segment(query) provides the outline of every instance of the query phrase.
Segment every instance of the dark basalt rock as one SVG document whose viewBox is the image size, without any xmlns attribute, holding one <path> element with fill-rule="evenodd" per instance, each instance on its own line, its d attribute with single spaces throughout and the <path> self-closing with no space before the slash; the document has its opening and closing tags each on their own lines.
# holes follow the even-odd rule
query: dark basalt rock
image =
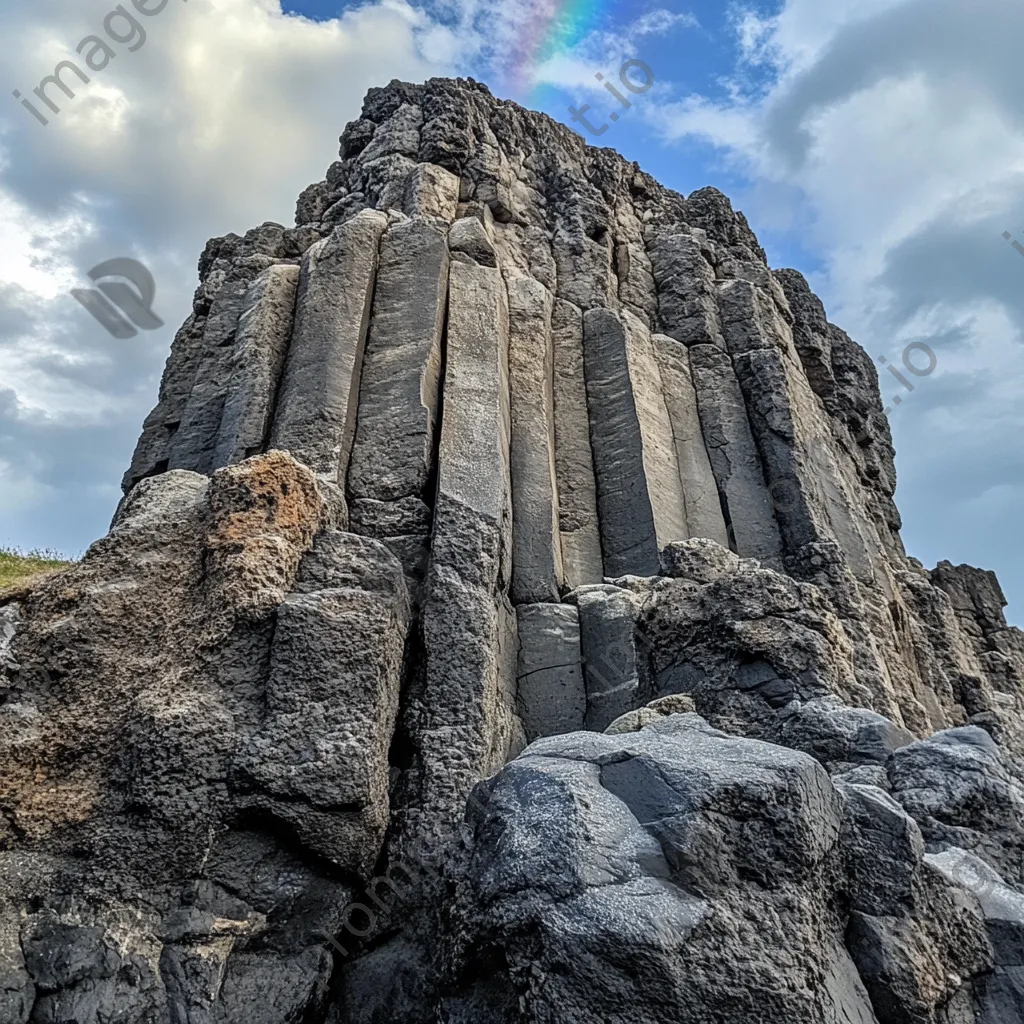
<svg viewBox="0 0 1024 1024">
<path fill-rule="evenodd" d="M 75 566 L 0 601 L 0 1024 L 553 1024 L 1012 1024 L 1024 1021 L 1024 634 L 1006 624 L 994 575 L 945 562 L 929 572 L 903 552 L 892 446 L 870 357 L 834 325 L 797 271 L 772 269 L 744 217 L 713 187 L 683 197 L 548 118 L 495 99 L 479 82 L 436 80 L 374 89 L 341 138 L 340 159 L 298 198 L 295 229 L 269 223 L 206 245 L 192 315 L 178 333 L 110 532 Z"/>
</svg>

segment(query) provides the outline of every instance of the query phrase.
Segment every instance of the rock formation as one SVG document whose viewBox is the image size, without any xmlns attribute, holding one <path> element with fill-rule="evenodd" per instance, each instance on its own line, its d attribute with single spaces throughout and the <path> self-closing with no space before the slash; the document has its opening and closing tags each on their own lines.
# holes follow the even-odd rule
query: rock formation
<svg viewBox="0 0 1024 1024">
<path fill-rule="evenodd" d="M 832 323 L 798 272 L 771 269 L 746 220 L 713 188 L 679 196 L 621 158 L 467 80 L 375 88 L 341 138 L 340 160 L 298 198 L 295 228 L 269 224 L 207 244 L 192 314 L 176 336 L 155 409 L 146 421 L 111 531 L 73 569 L 0 598 L 0 1020 L 6 1024 L 548 1024 L 1013 1024 L 1024 1020 L 1024 634 L 1006 625 L 994 575 L 947 562 L 928 572 L 901 545 L 891 440 L 871 359 Z"/>
</svg>

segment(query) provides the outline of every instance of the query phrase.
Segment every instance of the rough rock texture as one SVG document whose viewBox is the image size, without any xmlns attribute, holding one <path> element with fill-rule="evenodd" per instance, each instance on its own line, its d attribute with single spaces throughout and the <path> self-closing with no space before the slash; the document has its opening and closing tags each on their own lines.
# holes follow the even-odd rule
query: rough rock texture
<svg viewBox="0 0 1024 1024">
<path fill-rule="evenodd" d="M 902 549 L 891 442 L 870 357 L 835 326 L 797 271 L 772 270 L 744 218 L 713 188 L 679 196 L 615 155 L 467 80 L 372 89 L 325 177 L 298 197 L 295 228 L 270 224 L 208 243 L 192 314 L 175 339 L 154 412 L 147 418 L 111 531 L 76 566 L 5 597 L 0 605 L 0 1023 L 5 1024 L 537 1024 L 1024 1024 L 1024 633 L 1007 626 L 993 574 L 944 562 L 929 573 Z"/>
</svg>

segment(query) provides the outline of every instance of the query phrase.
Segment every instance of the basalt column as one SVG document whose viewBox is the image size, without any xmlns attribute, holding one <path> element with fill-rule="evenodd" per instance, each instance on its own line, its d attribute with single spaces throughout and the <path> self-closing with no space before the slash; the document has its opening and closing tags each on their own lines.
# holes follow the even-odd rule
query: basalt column
<svg viewBox="0 0 1024 1024">
<path fill-rule="evenodd" d="M 213 468 L 219 468 L 239 462 L 264 450 L 270 430 L 275 398 L 292 331 L 297 288 L 300 274 L 298 265 L 284 264 L 270 267 L 257 278 L 243 300 L 234 349 L 231 382 L 225 404 L 213 456 Z"/>
<path fill-rule="evenodd" d="M 512 430 L 511 473 L 513 508 L 513 578 L 511 595 L 516 607 L 518 633 L 517 706 L 527 740 L 583 727 L 586 709 L 577 608 L 558 603 L 565 584 L 558 470 L 556 460 L 555 356 L 552 323 L 553 299 L 546 286 L 520 273 L 508 275 L 511 323 L 510 366 Z M 579 417 L 578 430 L 586 424 L 584 407 L 576 405 L 573 411 Z M 581 494 L 570 492 L 568 500 L 578 511 Z M 585 456 L 589 467 L 589 444 Z"/>
<path fill-rule="evenodd" d="M 363 211 L 310 249 L 305 256 L 299 285 L 295 329 L 284 372 L 271 442 L 273 446 L 284 450 L 336 484 L 345 478 L 354 433 L 361 371 L 378 261 L 378 246 L 389 219 L 377 211 Z"/>
<path fill-rule="evenodd" d="M 223 412 L 233 374 L 233 357 L 240 317 L 246 305 L 250 275 L 247 268 L 239 268 L 224 283 L 214 298 L 202 337 L 203 352 L 197 363 L 191 390 L 167 447 L 167 463 L 169 470 L 182 469 L 205 473 L 212 471 Z"/>
<path fill-rule="evenodd" d="M 729 355 L 717 346 L 697 345 L 689 349 L 692 373 L 697 392 L 699 413 L 704 437 L 734 549 L 741 555 L 757 558 L 773 566 L 781 565 L 782 548 L 771 499 L 758 452 L 750 427 L 745 401 Z"/>
<path fill-rule="evenodd" d="M 443 335 L 447 304 L 449 258 L 446 226 L 432 220 L 417 218 L 392 224 L 382 240 L 371 321 L 361 377 L 357 425 L 347 481 L 351 530 L 386 540 L 413 578 L 422 578 L 428 556 L 441 382 Z"/>
<path fill-rule="evenodd" d="M 713 540 L 727 547 L 729 539 L 714 475 L 703 436 L 687 349 L 668 336 L 655 334 L 652 338 L 664 390 L 665 402 L 669 417 L 682 488 L 688 537 L 699 537 Z"/>
<path fill-rule="evenodd" d="M 553 310 L 554 378 L 555 459 L 562 563 L 566 586 L 571 589 L 584 584 L 600 583 L 604 576 L 597 505 L 597 494 L 589 427 L 583 353 L 583 317 L 578 307 L 558 299 Z"/>
<path fill-rule="evenodd" d="M 141 480 L 174 468 L 208 472 L 264 449 L 279 380 L 282 359 L 290 341 L 300 254 L 304 247 L 296 230 L 268 223 L 245 233 L 210 240 L 200 261 L 201 284 L 193 299 L 193 312 L 175 338 L 160 387 L 158 404 L 147 418 L 123 486 L 126 492 Z"/>
<path fill-rule="evenodd" d="M 542 284 L 524 275 L 509 275 L 508 282 L 510 317 L 511 476 L 513 509 L 513 575 L 511 592 L 514 603 L 558 601 L 563 576 L 558 518 L 558 497 L 555 473 L 555 454 L 552 334 L 551 330 L 552 296 Z"/>
<path fill-rule="evenodd" d="M 660 371 L 650 334 L 633 314 L 594 309 L 584 316 L 584 362 L 605 576 L 646 575 L 658 572 L 660 550 L 669 542 L 688 538 L 685 505 L 671 423 L 665 401 Z"/>
<path fill-rule="evenodd" d="M 443 417 L 440 432 L 432 549 L 422 619 L 423 654 L 421 687 L 408 727 L 415 750 L 407 786 L 412 794 L 398 817 L 398 853 L 433 843 L 451 828 L 456 810 L 476 781 L 498 768 L 521 742 L 521 727 L 515 715 L 516 626 L 509 598 L 512 534 L 509 455 L 510 422 L 508 364 L 509 326 L 508 298 L 499 269 L 453 261 L 450 272 L 449 307 Z"/>
</svg>

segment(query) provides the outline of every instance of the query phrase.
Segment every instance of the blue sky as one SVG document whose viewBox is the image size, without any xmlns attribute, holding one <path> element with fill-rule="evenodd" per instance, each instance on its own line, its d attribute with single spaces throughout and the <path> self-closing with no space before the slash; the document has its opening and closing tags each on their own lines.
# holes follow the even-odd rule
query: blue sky
<svg viewBox="0 0 1024 1024">
<path fill-rule="evenodd" d="M 581 38 L 579 52 L 591 75 L 601 72 L 614 82 L 625 59 L 639 58 L 652 68 L 659 93 L 675 96 L 697 94 L 724 101 L 736 83 L 736 73 L 742 50 L 736 24 L 743 13 L 768 18 L 782 7 L 780 3 L 763 0 L 741 6 L 700 0 L 694 3 L 592 3 L 587 6 L 602 13 L 586 19 L 591 39 Z M 683 144 L 668 145 L 642 116 L 643 97 L 628 111 L 623 111 L 615 99 L 595 83 L 591 92 L 543 79 L 525 89 L 511 87 L 500 69 L 473 60 L 462 70 L 487 83 L 496 94 L 543 112 L 578 131 L 594 144 L 611 146 L 641 166 L 668 187 L 687 193 L 710 183 L 730 195 L 741 208 L 752 183 L 721 148 L 698 138 L 690 138 Z M 762 229 L 761 242 L 771 254 L 773 265 L 816 266 L 814 255 L 801 246 L 798 234 Z M 308 0 L 282 2 L 283 11 L 323 22 L 359 5 Z M 664 11 L 681 19 L 663 31 L 651 32 L 631 40 L 630 28 L 651 11 Z M 601 126 L 613 110 L 621 116 L 600 138 L 594 138 L 570 117 L 569 106 L 579 109 L 585 102 L 591 106 L 591 122 Z M 769 89 L 774 79 L 771 68 L 751 65 L 741 69 L 743 84 L 752 94 Z M 452 25 L 458 18 L 441 5 L 426 4 Z"/>
<path fill-rule="evenodd" d="M 1010 602 L 1010 620 L 1024 622 L 1024 548 L 1016 536 L 1024 499 L 1024 345 L 1024 260 L 1001 235 L 1008 230 L 1024 244 L 1024 70 L 1014 49 L 1024 34 L 1024 5 L 994 0 L 747 0 L 596 3 L 600 13 L 516 85 L 515 54 L 552 0 L 370 0 L 356 7 L 311 0 L 174 0 L 148 23 L 146 44 L 118 56 L 44 129 L 11 99 L 0 111 L 0 544 L 55 547 L 76 554 L 105 532 L 142 419 L 151 407 L 173 332 L 189 311 L 197 257 L 208 237 L 274 220 L 290 224 L 296 195 L 335 159 L 338 136 L 370 86 L 447 74 L 468 75 L 571 126 L 569 104 L 607 114 L 616 103 L 596 80 L 635 56 L 651 66 L 656 84 L 596 141 L 615 148 L 679 192 L 715 184 L 746 214 L 775 266 L 795 266 L 807 275 L 831 317 L 869 351 L 897 362 L 906 344 L 923 339 L 937 352 L 937 369 L 909 394 L 883 372 L 883 396 L 905 398 L 892 415 L 906 549 L 929 566 L 943 558 L 997 569 Z M 0 9 L 0 61 L 11 88 L 26 92 L 102 22 L 113 0 L 49 0 Z M 68 295 L 92 265 L 116 256 L 134 256 L 153 270 L 164 329 L 127 342 L 108 337 Z"/>
<path fill-rule="evenodd" d="M 780 9 L 781 3 L 761 1 L 740 6 L 701 0 L 694 3 L 592 3 L 587 6 L 602 13 L 585 21 L 595 39 L 590 46 L 582 39 L 581 53 L 591 73 L 601 72 L 614 82 L 623 61 L 634 57 L 651 66 L 658 89 L 668 95 L 700 94 L 716 100 L 726 100 L 734 83 L 742 46 L 735 27 L 742 11 L 768 18 Z M 752 183 L 718 146 L 694 137 L 682 145 L 667 145 L 640 113 L 645 99 L 638 98 L 633 109 L 624 112 L 614 98 L 595 84 L 592 93 L 543 79 L 527 89 L 510 88 L 499 68 L 471 62 L 466 71 L 488 84 L 496 94 L 545 113 L 580 132 L 593 144 L 610 146 L 640 165 L 666 186 L 685 193 L 712 183 L 741 205 Z M 813 254 L 803 249 L 797 235 L 765 229 L 761 242 L 772 255 L 773 265 L 815 266 Z M 336 17 L 346 9 L 358 6 L 312 0 L 282 3 L 284 11 L 320 21 Z M 630 27 L 654 10 L 663 10 L 682 19 L 662 32 L 652 32 L 630 42 Z M 622 116 L 599 138 L 593 138 L 568 114 L 570 104 L 579 110 L 583 103 L 590 103 L 592 124 L 607 123 L 607 114 L 615 110 Z M 744 85 L 752 92 L 769 89 L 775 78 L 770 68 L 751 65 L 742 70 Z M 444 13 L 444 5 L 425 5 L 453 24 L 457 17 Z"/>
</svg>

